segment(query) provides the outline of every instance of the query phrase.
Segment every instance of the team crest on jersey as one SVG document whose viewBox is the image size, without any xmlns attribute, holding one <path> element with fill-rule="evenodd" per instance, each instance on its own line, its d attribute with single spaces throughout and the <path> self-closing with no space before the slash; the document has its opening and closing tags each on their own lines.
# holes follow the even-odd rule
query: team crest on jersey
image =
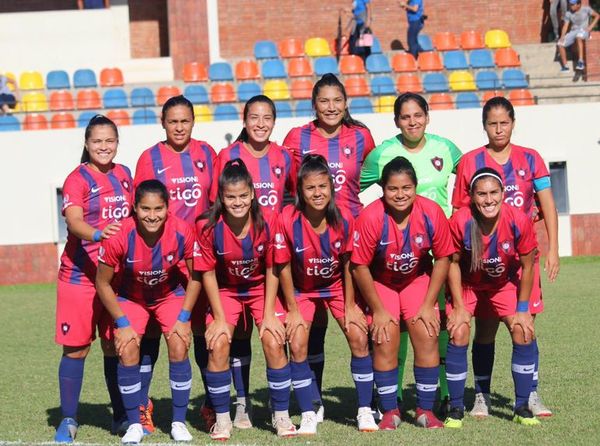
<svg viewBox="0 0 600 446">
<path fill-rule="evenodd" d="M 201 160 L 196 160 L 195 163 L 196 167 L 202 172 L 203 172 L 205 167 L 205 163 Z"/>
<path fill-rule="evenodd" d="M 341 246 L 341 240 L 340 242 L 339 240 L 334 243 L 334 248 L 339 249 Z"/>
<path fill-rule="evenodd" d="M 441 171 L 443 168 L 443 159 L 439 157 L 435 157 L 431 159 L 431 161 L 434 167 L 437 171 Z"/>
<path fill-rule="evenodd" d="M 424 241 L 424 236 L 421 234 L 417 234 L 414 236 L 414 240 L 415 244 L 421 247 Z"/>
<path fill-rule="evenodd" d="M 280 167 L 282 166 L 274 166 L 272 169 L 273 174 L 278 178 L 280 178 L 283 172 L 283 169 Z"/>
<path fill-rule="evenodd" d="M 521 178 L 525 178 L 526 172 L 526 170 L 522 169 L 517 169 L 517 172 L 516 170 L 517 175 Z"/>
<path fill-rule="evenodd" d="M 347 145 L 348 146 L 344 146 L 342 150 L 343 153 L 346 158 L 350 158 L 350 157 L 352 153 L 352 149 L 351 147 Z"/>
<path fill-rule="evenodd" d="M 501 243 L 501 248 L 505 253 L 509 253 L 511 251 L 512 245 L 511 241 L 510 240 L 506 240 Z"/>
<path fill-rule="evenodd" d="M 168 263 L 172 263 L 174 259 L 174 254 L 175 253 L 171 252 L 164 256 L 164 258 Z"/>
<path fill-rule="evenodd" d="M 121 184 L 125 190 L 129 190 L 130 186 L 128 181 L 127 180 L 123 180 L 122 179 Z"/>
<path fill-rule="evenodd" d="M 256 247 L 256 249 L 258 253 L 262 253 L 263 249 L 264 251 L 264 246 L 262 243 L 260 244 Z"/>
<path fill-rule="evenodd" d="M 61 330 L 63 334 L 64 335 L 65 335 L 69 332 L 70 328 L 70 324 L 63 322 L 61 325 Z"/>
</svg>

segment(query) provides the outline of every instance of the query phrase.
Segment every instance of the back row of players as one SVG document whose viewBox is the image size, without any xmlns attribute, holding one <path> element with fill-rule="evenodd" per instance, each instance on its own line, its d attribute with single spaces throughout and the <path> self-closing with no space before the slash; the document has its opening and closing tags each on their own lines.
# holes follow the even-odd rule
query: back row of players
<svg viewBox="0 0 600 446">
<path fill-rule="evenodd" d="M 113 163 L 119 141 L 116 125 L 102 115 L 92 119 L 87 127 L 81 164 L 66 178 L 63 191 L 68 238 L 59 273 L 55 340 L 64 347 L 58 375 L 63 418 L 54 440 L 72 443 L 77 431 L 76 417 L 85 359 L 98 326 L 104 355 L 104 371 L 113 409 L 112 433 L 124 433 L 123 443 L 137 443 L 154 428 L 148 391 L 162 331 L 167 342 L 173 405 L 172 437 L 177 441 L 191 441 L 185 422 L 192 376 L 188 353 L 192 338 L 207 397 L 200 412 L 214 440 L 229 439 L 233 427 L 249 428 L 250 315 L 258 325 L 267 363 L 267 376 L 274 427 L 278 435 L 315 434 L 324 412 L 320 396 L 327 306 L 344 332 L 352 352 L 351 369 L 358 396 L 358 428 L 362 431 L 397 428 L 408 334 L 414 347 L 418 424 L 427 427 L 462 427 L 470 319 L 477 316 L 477 329 L 472 351 L 476 394 L 472 416 L 488 416 L 495 335 L 501 319 L 510 327 L 513 339 L 512 367 L 516 393 L 515 422 L 537 424 L 536 416 L 552 415 L 537 395 L 538 351 L 531 317 L 543 310 L 533 222 L 543 215 L 550 245 L 545 266 L 550 281 L 558 274 L 557 220 L 548 172 L 538 152 L 510 143 L 515 121 L 513 106 L 504 98 L 492 98 L 483 108 L 483 124 L 489 143 L 464 155 L 449 140 L 425 132 L 429 119 L 427 101 L 411 92 L 397 97 L 393 120 L 402 133 L 376 147 L 368 129 L 349 115 L 344 87 L 331 73 L 315 83 L 312 99 L 317 119 L 288 133 L 283 147 L 269 140 L 276 118 L 275 106 L 266 96 L 255 96 L 244 107 L 242 132 L 234 143 L 217 154 L 207 143 L 190 138 L 194 123 L 193 105 L 182 96 L 170 99 L 163 107 L 162 122 L 167 138 L 141 154 L 133 180 L 127 167 Z M 383 196 L 363 210 L 357 194 L 376 182 L 383 188 Z M 294 388 L 302 416 L 298 431 L 288 415 L 290 385 Z M 457 174 L 451 206 L 459 210 L 449 219 L 447 185 L 450 174 Z M 432 413 L 439 375 L 444 424 Z M 383 414 L 377 425 L 371 409 L 374 380 Z M 232 377 L 238 400 L 233 424 L 229 412 Z M 285 190 L 296 196 L 296 205 L 282 206 Z"/>
</svg>

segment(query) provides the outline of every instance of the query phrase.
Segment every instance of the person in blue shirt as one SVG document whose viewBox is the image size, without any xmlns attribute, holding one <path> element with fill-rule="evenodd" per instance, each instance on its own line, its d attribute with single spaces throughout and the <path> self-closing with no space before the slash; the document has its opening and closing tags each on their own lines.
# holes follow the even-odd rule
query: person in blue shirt
<svg viewBox="0 0 600 446">
<path fill-rule="evenodd" d="M 407 39 L 409 48 L 409 51 L 416 59 L 419 51 L 418 36 L 419 33 L 423 28 L 426 17 L 424 14 L 424 4 L 423 0 L 410 0 L 406 1 L 402 0 L 399 3 L 400 7 L 406 10 L 408 23 Z"/>
<path fill-rule="evenodd" d="M 358 41 L 360 37 L 365 31 L 365 30 L 371 26 L 371 19 L 372 21 L 370 0 L 353 0 L 352 5 L 352 20 L 354 27 L 349 39 L 349 53 L 360 56 L 364 60 L 370 53 L 370 47 L 358 46 Z"/>
</svg>

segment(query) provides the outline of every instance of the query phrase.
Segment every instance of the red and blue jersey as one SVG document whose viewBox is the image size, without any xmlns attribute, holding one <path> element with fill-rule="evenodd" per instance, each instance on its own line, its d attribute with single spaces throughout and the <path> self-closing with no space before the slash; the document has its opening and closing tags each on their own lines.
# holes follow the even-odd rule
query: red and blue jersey
<svg viewBox="0 0 600 446">
<path fill-rule="evenodd" d="M 136 188 L 143 180 L 156 179 L 162 182 L 167 188 L 170 198 L 169 209 L 172 214 L 184 220 L 193 226 L 197 217 L 209 208 L 209 197 L 213 174 L 213 170 L 216 154 L 213 148 L 205 142 L 192 139 L 187 149 L 179 153 L 171 150 L 161 142 L 143 152 L 137 163 L 134 181 Z"/>
<path fill-rule="evenodd" d="M 535 200 L 535 192 L 550 186 L 549 173 L 543 160 L 537 151 L 512 144 L 509 160 L 502 166 L 490 156 L 486 147 L 481 147 L 463 155 L 457 167 L 455 184 L 452 199 L 452 207 L 459 208 L 470 205 L 470 181 L 476 171 L 485 167 L 493 168 L 501 175 L 504 186 L 504 202 L 520 209 L 533 219 L 536 213 Z"/>
<path fill-rule="evenodd" d="M 83 209 L 83 218 L 85 222 L 98 230 L 102 230 L 109 224 L 122 219 L 130 215 L 133 198 L 133 182 L 130 171 L 127 167 L 117 164 L 106 174 L 90 168 L 88 164 L 82 164 L 68 175 L 62 189 L 63 199 L 62 212 L 64 216 L 67 208 L 75 206 Z M 100 243 L 80 239 L 68 231 L 66 246 L 61 257 L 61 263 L 59 271 L 59 279 L 74 284 L 94 285 L 95 281 L 98 251 Z"/>
<path fill-rule="evenodd" d="M 521 266 L 518 256 L 530 253 L 537 245 L 532 221 L 521 211 L 515 207 L 502 204 L 496 229 L 490 235 L 482 235 L 483 252 L 482 256 L 483 268 L 471 273 L 471 249 L 472 245 L 471 232 L 473 218 L 470 207 L 464 207 L 455 212 L 450 219 L 450 225 L 455 249 L 461 254 L 460 263 L 462 281 L 464 285 L 477 290 L 496 290 L 501 288 L 509 281 L 517 284 L 517 273 Z"/>
<path fill-rule="evenodd" d="M 185 295 L 184 285 L 187 279 L 178 266 L 178 262 L 190 259 L 197 255 L 199 247 L 192 227 L 184 221 L 173 215 L 169 215 L 164 224 L 163 232 L 159 240 L 151 247 L 147 245 L 138 231 L 136 219 L 131 217 L 123 221 L 122 227 L 118 234 L 102 242 L 98 258 L 99 261 L 117 270 L 112 286 L 119 299 L 125 299 L 147 305 L 151 305 L 173 296 L 181 297 Z"/>
<path fill-rule="evenodd" d="M 375 145 L 369 129 L 363 127 L 342 125 L 340 132 L 334 138 L 327 138 L 322 135 L 315 124 L 312 122 L 301 127 L 293 128 L 286 137 L 283 144 L 290 149 L 293 155 L 296 169 L 300 166 L 303 157 L 308 154 L 321 154 L 327 161 L 333 178 L 336 195 L 335 201 L 338 207 L 347 209 L 355 218 L 363 207 L 358 196 L 360 191 L 359 182 L 362 165 L 365 158 L 372 151 Z"/>
<path fill-rule="evenodd" d="M 321 234 L 317 233 L 303 214 L 292 205 L 288 205 L 284 209 L 278 220 L 274 243 L 274 263 L 279 264 L 291 263 L 292 275 L 294 287 L 308 298 L 329 298 L 340 294 L 343 290 L 343 267 L 340 257 L 352 251 L 353 219 L 346 210 L 341 210 L 341 220 L 338 227 L 327 226 L 326 230 Z"/>
<path fill-rule="evenodd" d="M 293 187 L 293 176 L 291 155 L 286 149 L 272 142 L 266 150 L 266 154 L 260 158 L 256 158 L 246 147 L 243 142 L 238 141 L 223 149 L 219 153 L 215 164 L 213 186 L 211 190 L 210 198 L 213 203 L 218 193 L 218 179 L 225 164 L 232 159 L 241 158 L 250 172 L 254 184 L 255 194 L 265 216 L 278 213 L 282 210 L 285 190 L 287 189 L 291 194 L 295 194 Z"/>
<path fill-rule="evenodd" d="M 448 223 L 442 208 L 432 200 L 416 195 L 406 228 L 400 229 L 391 215 L 382 199 L 376 200 L 364 209 L 357 220 L 354 236 L 354 246 L 351 260 L 356 265 L 368 265 L 374 280 L 398 291 L 402 289 L 422 274 L 430 274 L 432 270 L 432 258 L 430 251 L 435 259 L 452 255 L 456 250 L 453 245 Z"/>
</svg>

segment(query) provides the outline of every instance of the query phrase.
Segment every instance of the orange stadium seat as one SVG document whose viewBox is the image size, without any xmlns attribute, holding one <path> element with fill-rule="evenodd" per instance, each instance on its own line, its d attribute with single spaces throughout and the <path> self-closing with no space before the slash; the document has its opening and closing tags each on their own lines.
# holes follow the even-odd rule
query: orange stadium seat
<svg viewBox="0 0 600 446">
<path fill-rule="evenodd" d="M 500 91 L 494 90 L 492 91 L 486 91 L 482 96 L 482 105 L 485 105 L 486 102 L 491 99 L 495 97 L 504 97 L 504 94 Z"/>
<path fill-rule="evenodd" d="M 512 104 L 516 106 L 526 106 L 535 105 L 535 98 L 529 90 L 525 89 L 514 90 L 510 91 L 508 97 Z"/>
<path fill-rule="evenodd" d="M 22 95 L 21 102 L 21 109 L 26 112 L 41 112 L 48 111 L 48 102 L 46 97 L 44 93 L 40 92 L 27 92 Z"/>
<path fill-rule="evenodd" d="M 456 36 L 452 33 L 446 31 L 444 32 L 437 32 L 433 37 L 433 44 L 437 51 L 444 51 L 455 50 L 459 48 L 456 38 Z"/>
<path fill-rule="evenodd" d="M 341 48 L 340 55 L 346 55 L 350 54 L 349 49 L 349 40 L 348 36 L 344 35 L 341 38 Z M 336 55 L 337 49 L 337 38 L 334 38 L 331 42 L 331 48 L 332 54 Z"/>
<path fill-rule="evenodd" d="M 176 96 L 181 95 L 180 89 L 176 86 L 163 86 L 159 88 L 156 95 L 157 99 L 157 105 L 162 106 L 169 98 Z"/>
<path fill-rule="evenodd" d="M 211 98 L 211 102 L 215 103 L 234 102 L 236 101 L 236 96 L 234 88 L 231 83 L 218 83 L 212 85 L 210 93 Z"/>
<path fill-rule="evenodd" d="M 316 57 L 327 56 L 331 55 L 331 51 L 328 43 L 326 39 L 319 37 L 314 37 L 306 40 L 304 48 L 305 50 L 305 54 L 311 57 Z"/>
<path fill-rule="evenodd" d="M 393 56 L 392 63 L 392 67 L 395 72 L 417 72 L 417 65 L 416 61 L 414 57 L 411 53 L 399 53 Z"/>
<path fill-rule="evenodd" d="M 455 108 L 454 103 L 452 96 L 446 93 L 435 93 L 430 96 L 428 103 L 431 110 L 449 110 Z"/>
<path fill-rule="evenodd" d="M 363 96 L 369 96 L 370 92 L 367 82 L 363 77 L 351 77 L 344 80 L 344 85 L 348 96 L 352 97 Z"/>
<path fill-rule="evenodd" d="M 422 82 L 419 76 L 415 74 L 402 74 L 397 77 L 396 85 L 397 91 L 401 94 L 405 92 L 410 92 L 419 93 L 423 92 L 423 87 Z"/>
<path fill-rule="evenodd" d="M 235 76 L 237 80 L 250 80 L 259 79 L 260 77 L 259 69 L 257 63 L 253 60 L 242 60 L 236 64 L 235 69 Z"/>
<path fill-rule="evenodd" d="M 44 130 L 48 129 L 48 123 L 47 118 L 42 114 L 34 113 L 32 114 L 27 114 L 23 121 L 23 130 Z"/>
<path fill-rule="evenodd" d="M 22 90 L 40 90 L 44 89 L 44 81 L 42 76 L 40 72 L 34 71 L 29 71 L 21 73 L 19 80 L 19 88 Z"/>
<path fill-rule="evenodd" d="M 74 101 L 72 94 L 69 90 L 59 90 L 51 93 L 49 102 L 49 106 L 50 110 L 54 111 L 69 110 L 75 110 Z"/>
<path fill-rule="evenodd" d="M 289 38 L 283 40 L 279 42 L 279 53 L 282 58 L 291 58 L 300 57 L 304 56 L 304 49 L 302 41 L 298 39 L 293 38 Z"/>
<path fill-rule="evenodd" d="M 122 71 L 118 68 L 114 67 L 112 68 L 105 68 L 101 70 L 100 75 L 100 86 L 103 87 L 124 86 L 124 80 Z"/>
<path fill-rule="evenodd" d="M 263 86 L 263 94 L 273 100 L 285 100 L 290 99 L 290 92 L 286 81 L 277 79 L 273 79 L 265 82 Z"/>
<path fill-rule="evenodd" d="M 100 109 L 102 106 L 100 94 L 96 90 L 88 89 L 84 89 L 79 91 L 78 91 L 76 100 L 77 104 L 77 109 L 82 110 Z"/>
<path fill-rule="evenodd" d="M 482 34 L 480 32 L 473 30 L 463 31 L 461 34 L 461 46 L 463 50 L 481 49 L 485 48 L 485 45 Z"/>
<path fill-rule="evenodd" d="M 111 110 L 107 112 L 106 116 L 114 122 L 118 126 L 131 125 L 131 119 L 129 113 L 125 110 Z"/>
<path fill-rule="evenodd" d="M 501 48 L 495 51 L 495 62 L 498 67 L 517 67 L 521 65 L 520 59 L 518 53 L 514 49 L 509 47 L 510 48 Z"/>
<path fill-rule="evenodd" d="M 292 81 L 291 86 L 291 97 L 294 99 L 311 99 L 312 95 L 313 83 L 311 80 L 305 79 L 297 79 Z"/>
<path fill-rule="evenodd" d="M 184 82 L 206 82 L 208 79 L 208 71 L 205 65 L 198 62 L 189 62 L 184 65 L 183 72 L 183 78 Z"/>
<path fill-rule="evenodd" d="M 288 68 L 288 77 L 305 77 L 313 75 L 313 70 L 311 65 L 308 59 L 304 58 L 295 58 L 289 60 L 287 70 Z"/>
<path fill-rule="evenodd" d="M 510 47 L 511 43 L 508 35 L 505 31 L 498 29 L 488 30 L 485 34 L 485 45 L 489 48 L 503 48 Z"/>
<path fill-rule="evenodd" d="M 213 121 L 213 115 L 212 111 L 208 105 L 194 105 L 193 109 L 194 109 L 195 122 L 208 122 Z"/>
<path fill-rule="evenodd" d="M 421 52 L 418 56 L 418 66 L 421 71 L 443 71 L 443 65 L 439 53 L 435 52 Z"/>
<path fill-rule="evenodd" d="M 351 74 L 363 74 L 366 72 L 364 63 L 362 58 L 356 55 L 345 55 L 340 58 L 340 69 L 341 73 L 346 75 Z"/>
<path fill-rule="evenodd" d="M 53 115 L 51 119 L 51 128 L 53 129 L 76 128 L 76 122 L 73 115 L 70 113 L 61 112 Z"/>
</svg>

